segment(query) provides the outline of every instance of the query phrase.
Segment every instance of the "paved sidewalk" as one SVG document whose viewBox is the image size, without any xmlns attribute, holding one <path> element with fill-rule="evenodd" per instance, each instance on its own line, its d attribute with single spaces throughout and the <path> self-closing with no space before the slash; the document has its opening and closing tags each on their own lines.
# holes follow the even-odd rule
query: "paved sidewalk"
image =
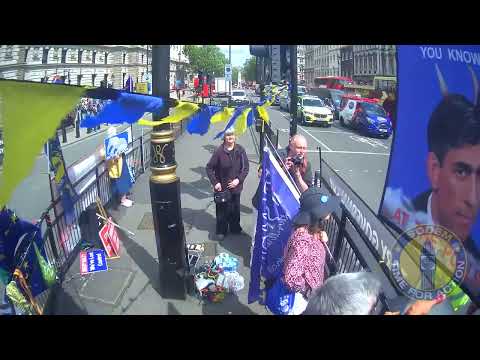
<svg viewBox="0 0 480 360">
<path fill-rule="evenodd" d="M 177 174 L 181 181 L 181 193 L 182 211 L 187 243 L 206 243 L 215 253 L 226 252 L 238 258 L 240 263 L 239 271 L 245 280 L 245 286 L 237 295 L 228 294 L 223 302 L 215 304 L 210 303 L 202 304 L 196 298 L 188 297 L 186 301 L 163 298 L 160 293 L 158 277 L 158 263 L 155 239 L 152 227 L 143 230 L 139 229 L 142 221 L 151 223 L 151 206 L 149 188 L 149 170 L 139 177 L 133 188 L 134 207 L 128 208 L 120 207 L 110 212 L 120 225 L 135 233 L 135 237 L 129 238 L 121 233 L 121 258 L 108 261 L 109 271 L 83 276 L 79 274 L 79 261 L 77 257 L 67 274 L 61 290 L 57 296 L 55 314 L 163 314 L 189 314 L 193 315 L 210 314 L 269 314 L 264 307 L 256 303 L 248 305 L 247 300 L 250 272 L 249 268 L 251 237 L 246 235 L 228 235 L 224 241 L 220 243 L 215 240 L 215 206 L 213 200 L 211 186 L 205 172 L 205 166 L 209 159 L 214 148 L 220 144 L 220 140 L 212 140 L 214 135 L 226 125 L 221 123 L 204 136 L 192 135 L 185 133 L 176 140 L 175 145 L 176 160 L 178 165 Z M 241 200 L 241 225 L 246 233 L 251 234 L 256 220 L 253 216 L 251 200 L 258 184 L 257 171 L 258 158 L 251 133 L 248 129 L 237 141 L 245 147 L 250 163 L 250 172 L 246 180 Z"/>
</svg>

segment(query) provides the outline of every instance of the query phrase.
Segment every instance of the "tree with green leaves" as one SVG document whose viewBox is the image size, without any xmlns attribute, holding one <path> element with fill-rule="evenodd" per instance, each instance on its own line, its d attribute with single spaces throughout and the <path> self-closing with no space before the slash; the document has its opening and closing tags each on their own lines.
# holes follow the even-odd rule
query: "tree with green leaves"
<svg viewBox="0 0 480 360">
<path fill-rule="evenodd" d="M 243 66 L 242 75 L 243 79 L 246 81 L 255 81 L 256 79 L 256 61 L 255 57 L 249 57 L 251 58 L 247 58 Z"/>
<path fill-rule="evenodd" d="M 184 50 L 184 54 L 188 57 L 190 70 L 197 74 L 200 70 L 205 74 L 209 74 L 215 77 L 224 77 L 224 68 L 228 61 L 222 51 L 216 45 L 204 45 L 200 46 L 196 45 L 185 45 Z"/>
</svg>

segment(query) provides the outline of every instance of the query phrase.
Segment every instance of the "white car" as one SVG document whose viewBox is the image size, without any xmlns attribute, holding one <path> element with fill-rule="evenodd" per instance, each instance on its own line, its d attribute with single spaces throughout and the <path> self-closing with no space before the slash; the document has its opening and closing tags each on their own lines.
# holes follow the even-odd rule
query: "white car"
<svg viewBox="0 0 480 360">
<path fill-rule="evenodd" d="M 280 109 L 289 110 L 289 97 L 288 90 L 286 89 L 282 91 L 281 91 L 279 95 L 279 103 Z"/>
<path fill-rule="evenodd" d="M 234 105 L 241 105 L 250 104 L 250 102 L 249 98 L 248 98 L 245 90 L 241 89 L 237 89 L 232 91 L 231 102 Z"/>
<path fill-rule="evenodd" d="M 298 101 L 297 116 L 300 120 L 303 125 L 312 124 L 317 124 L 330 127 L 333 122 L 333 114 L 331 110 L 323 103 L 321 99 L 311 96 L 301 96 Z"/>
</svg>

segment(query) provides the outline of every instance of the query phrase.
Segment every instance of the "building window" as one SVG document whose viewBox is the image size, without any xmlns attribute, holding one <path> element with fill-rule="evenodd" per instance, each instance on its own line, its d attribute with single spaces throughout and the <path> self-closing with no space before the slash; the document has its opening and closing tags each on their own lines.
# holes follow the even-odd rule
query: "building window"
<svg viewBox="0 0 480 360">
<path fill-rule="evenodd" d="M 39 53 L 39 48 L 33 48 L 32 61 L 35 62 L 40 60 Z"/>
<path fill-rule="evenodd" d="M 13 58 L 13 46 L 6 46 L 4 58 L 6 60 L 12 60 Z"/>
<path fill-rule="evenodd" d="M 42 60 L 42 64 L 47 64 L 48 60 L 48 55 L 49 49 L 47 48 L 43 48 Z"/>
<path fill-rule="evenodd" d="M 51 49 L 52 53 L 52 60 L 56 62 L 58 62 L 59 58 L 60 49 Z"/>
</svg>

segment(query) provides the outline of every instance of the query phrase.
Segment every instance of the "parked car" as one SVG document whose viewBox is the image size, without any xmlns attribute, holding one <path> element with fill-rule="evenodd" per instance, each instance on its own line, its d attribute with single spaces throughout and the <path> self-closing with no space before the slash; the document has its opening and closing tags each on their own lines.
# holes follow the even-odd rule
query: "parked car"
<svg viewBox="0 0 480 360">
<path fill-rule="evenodd" d="M 288 89 L 284 89 L 286 90 L 281 91 L 279 95 L 279 103 L 280 109 L 289 110 L 289 96 Z"/>
<path fill-rule="evenodd" d="M 246 93 L 245 90 L 241 89 L 237 89 L 232 92 L 231 100 L 231 104 L 234 105 L 246 105 L 250 104 L 249 98 L 248 98 Z"/>
<path fill-rule="evenodd" d="M 343 96 L 341 102 L 341 109 L 339 113 L 341 125 L 350 127 L 364 134 L 388 138 L 392 133 L 392 123 L 385 111 L 380 105 L 378 105 L 376 100 L 351 96 Z"/>
<path fill-rule="evenodd" d="M 297 115 L 300 120 L 301 124 L 305 125 L 310 124 L 316 124 L 330 127 L 333 122 L 333 114 L 331 110 L 327 107 L 325 105 L 322 100 L 316 97 L 310 96 L 301 96 L 299 98 L 297 110 Z"/>
</svg>

